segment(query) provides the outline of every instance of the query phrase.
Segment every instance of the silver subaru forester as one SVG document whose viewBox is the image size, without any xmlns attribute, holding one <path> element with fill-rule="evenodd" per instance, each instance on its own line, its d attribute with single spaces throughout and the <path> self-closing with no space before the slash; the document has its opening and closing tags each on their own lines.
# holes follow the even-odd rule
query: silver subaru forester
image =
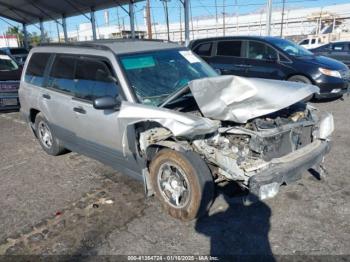
<svg viewBox="0 0 350 262">
<path fill-rule="evenodd" d="M 301 178 L 301 174 L 310 168 L 319 168 L 330 147 L 330 136 L 334 128 L 332 115 L 318 110 L 304 102 L 320 90 L 315 86 L 298 83 L 231 76 L 221 76 L 203 61 L 189 50 L 176 44 L 153 41 L 123 40 L 119 41 L 40 46 L 32 49 L 25 64 L 19 91 L 21 111 L 45 151 L 51 155 L 59 155 L 68 150 L 83 154 L 109 165 L 127 175 L 143 180 L 147 195 L 155 194 L 172 216 L 184 220 L 194 219 L 207 211 L 214 197 L 215 184 L 233 181 L 249 191 L 250 199 L 265 199 L 275 196 L 282 184 L 287 184 Z"/>
</svg>

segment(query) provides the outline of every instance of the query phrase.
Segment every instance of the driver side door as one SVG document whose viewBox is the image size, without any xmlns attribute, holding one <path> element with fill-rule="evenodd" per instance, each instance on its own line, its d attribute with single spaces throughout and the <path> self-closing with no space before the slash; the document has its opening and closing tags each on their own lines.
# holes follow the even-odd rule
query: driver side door
<svg viewBox="0 0 350 262">
<path fill-rule="evenodd" d="M 249 65 L 248 70 L 248 76 L 251 77 L 263 78 L 281 80 L 286 78 L 286 69 L 283 65 L 279 63 L 278 58 L 278 52 L 273 48 L 267 44 L 263 42 L 257 41 L 248 41 L 247 45 L 247 64 Z"/>
</svg>

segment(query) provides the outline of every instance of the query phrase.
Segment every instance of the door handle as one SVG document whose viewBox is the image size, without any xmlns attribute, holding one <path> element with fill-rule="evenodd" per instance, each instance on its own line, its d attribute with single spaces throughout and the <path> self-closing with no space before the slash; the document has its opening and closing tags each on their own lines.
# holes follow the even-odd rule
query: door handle
<svg viewBox="0 0 350 262">
<path fill-rule="evenodd" d="M 74 107 L 73 110 L 74 111 L 81 114 L 86 114 L 86 110 L 84 108 L 80 107 Z"/>
<path fill-rule="evenodd" d="M 51 99 L 51 96 L 48 94 L 43 94 L 42 97 L 46 99 Z"/>
</svg>

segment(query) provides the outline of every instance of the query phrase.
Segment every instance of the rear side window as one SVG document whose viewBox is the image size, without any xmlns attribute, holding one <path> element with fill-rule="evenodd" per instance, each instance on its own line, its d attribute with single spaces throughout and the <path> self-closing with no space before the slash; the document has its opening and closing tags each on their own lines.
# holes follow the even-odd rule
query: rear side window
<svg viewBox="0 0 350 262">
<path fill-rule="evenodd" d="M 31 56 L 25 75 L 25 82 L 35 85 L 39 86 L 43 86 L 44 82 L 44 75 L 45 69 L 50 57 L 50 53 L 35 53 Z"/>
<path fill-rule="evenodd" d="M 223 42 L 218 42 L 217 51 L 217 55 L 220 56 L 230 56 L 239 57 L 241 56 L 242 42 L 243 41 L 221 41 Z"/>
<path fill-rule="evenodd" d="M 194 52 L 200 56 L 211 56 L 212 47 L 212 43 L 205 43 L 198 45 L 194 50 Z"/>
<path fill-rule="evenodd" d="M 53 64 L 52 67 L 49 77 L 48 84 L 49 87 L 74 94 L 75 86 L 74 78 L 75 76 L 75 67 L 77 62 L 77 58 L 72 56 L 66 55 L 57 55 Z"/>
</svg>

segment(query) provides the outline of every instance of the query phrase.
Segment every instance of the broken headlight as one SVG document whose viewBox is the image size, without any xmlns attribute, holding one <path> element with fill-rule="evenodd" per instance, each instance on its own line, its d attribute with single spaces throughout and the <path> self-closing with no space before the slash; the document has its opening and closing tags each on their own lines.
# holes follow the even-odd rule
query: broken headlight
<svg viewBox="0 0 350 262">
<path fill-rule="evenodd" d="M 320 121 L 319 130 L 319 138 L 322 139 L 326 139 L 331 135 L 334 130 L 334 124 L 333 115 L 329 113 L 325 113 Z"/>
</svg>

